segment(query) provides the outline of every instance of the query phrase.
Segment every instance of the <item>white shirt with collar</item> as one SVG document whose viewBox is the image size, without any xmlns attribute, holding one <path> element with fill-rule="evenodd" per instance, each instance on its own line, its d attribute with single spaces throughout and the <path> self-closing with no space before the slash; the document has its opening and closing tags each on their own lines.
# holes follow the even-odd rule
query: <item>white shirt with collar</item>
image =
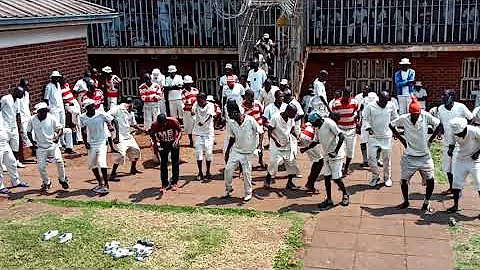
<svg viewBox="0 0 480 270">
<path fill-rule="evenodd" d="M 259 101 L 263 103 L 264 108 L 269 105 L 275 102 L 275 92 L 279 90 L 280 89 L 276 86 L 272 85 L 270 90 L 267 92 L 263 86 L 262 89 L 260 93 Z"/>
<path fill-rule="evenodd" d="M 48 112 L 46 118 L 42 121 L 39 120 L 38 115 L 33 116 L 28 124 L 27 129 L 28 132 L 33 132 L 36 141 L 39 148 L 48 149 L 56 145 L 53 140 L 53 139 L 57 132 L 63 128 L 62 124 L 51 114 Z"/>
<path fill-rule="evenodd" d="M 294 118 L 289 118 L 286 122 L 279 111 L 272 116 L 272 118 L 269 123 L 269 127 L 273 128 L 272 137 L 275 137 L 280 145 L 278 148 L 272 138 L 270 141 L 270 146 L 277 148 L 281 150 L 285 150 L 290 149 L 292 136 L 291 135 L 292 128 L 295 128 L 295 123 Z"/>
<path fill-rule="evenodd" d="M 30 104 L 29 93 L 28 91 L 24 91 L 24 96 L 21 98 L 16 100 L 16 105 L 21 118 L 21 122 L 28 122 L 31 118 L 32 117 L 30 109 Z"/>
<path fill-rule="evenodd" d="M 395 106 L 390 100 L 384 108 L 380 107 L 377 102 L 370 103 L 366 106 L 363 111 L 363 127 L 366 129 L 370 128 L 373 132 L 373 137 L 377 139 L 381 139 L 392 138 L 392 132 L 389 127 L 390 123 L 399 117 Z"/>
<path fill-rule="evenodd" d="M 51 111 L 65 111 L 64 106 L 62 94 L 62 91 L 59 83 L 55 84 L 51 82 L 46 86 L 45 90 L 44 99 L 48 100 L 48 104 Z"/>
<path fill-rule="evenodd" d="M 223 95 L 227 100 L 230 99 L 234 99 L 239 107 L 240 107 L 243 101 L 243 95 L 245 95 L 245 89 L 241 84 L 237 83 L 235 83 L 233 89 L 230 89 L 228 85 L 225 85 L 223 88 Z"/>
<path fill-rule="evenodd" d="M 459 137 L 452 134 L 453 137 L 451 141 L 456 143 L 454 155 L 455 161 L 462 162 L 472 162 L 480 163 L 480 160 L 473 160 L 472 155 L 480 149 L 480 128 L 469 125 L 467 127 L 467 132 L 464 138 Z"/>
<path fill-rule="evenodd" d="M 339 135 L 341 131 L 338 127 L 334 121 L 329 118 L 324 118 L 324 122 L 320 128 L 316 128 L 314 141 L 319 143 L 322 147 L 323 153 L 324 156 L 329 158 L 328 154 L 335 151 L 339 140 Z M 340 147 L 339 151 L 336 158 L 340 158 L 344 156 L 344 151 L 343 147 Z"/>
<path fill-rule="evenodd" d="M 242 154 L 253 154 L 257 147 L 257 137 L 259 133 L 261 128 L 252 116 L 246 115 L 243 122 L 240 126 L 236 121 L 230 119 L 227 123 L 228 126 L 227 129 L 231 138 L 235 138 L 235 142 L 232 148 L 232 150 Z"/>
<path fill-rule="evenodd" d="M 444 139 L 442 140 L 445 147 L 448 147 L 451 143 L 451 129 L 449 123 L 453 118 L 460 117 L 464 118 L 468 120 L 472 120 L 473 115 L 467 107 L 463 103 L 454 102 L 453 106 L 450 111 L 446 109 L 444 104 L 440 105 L 437 110 L 437 116 L 440 120 L 443 126 L 444 132 Z"/>
<path fill-rule="evenodd" d="M 136 120 L 133 112 L 134 111 L 130 112 L 125 108 L 125 103 L 123 103 L 113 108 L 108 112 L 118 124 L 119 132 L 120 139 L 127 140 L 131 139 L 133 137 L 131 133 L 131 126 L 136 125 Z"/>
<path fill-rule="evenodd" d="M 165 79 L 165 85 L 163 86 L 169 87 L 174 86 L 178 86 L 181 88 L 183 88 L 183 80 L 181 76 L 177 74 L 176 74 L 173 79 L 170 76 L 166 76 Z M 182 91 L 181 89 L 179 90 L 170 90 L 168 93 L 168 100 L 182 100 Z"/>
<path fill-rule="evenodd" d="M 267 79 L 267 75 L 264 70 L 259 68 L 256 72 L 252 69 L 248 72 L 248 76 L 247 80 L 250 84 L 250 89 L 256 94 L 255 98 L 258 99 L 259 95 L 264 83 Z"/>
<path fill-rule="evenodd" d="M 10 129 L 15 128 L 17 127 L 16 116 L 18 109 L 13 97 L 11 94 L 6 94 L 8 95 L 3 96 L 0 100 L 1 107 L 0 107 L 4 121 Z"/>
<path fill-rule="evenodd" d="M 271 104 L 269 104 L 264 110 L 264 112 L 263 117 L 267 119 L 269 121 L 272 119 L 273 115 L 279 112 L 285 111 L 287 107 L 287 104 L 283 102 L 279 109 L 274 103 Z"/>
</svg>

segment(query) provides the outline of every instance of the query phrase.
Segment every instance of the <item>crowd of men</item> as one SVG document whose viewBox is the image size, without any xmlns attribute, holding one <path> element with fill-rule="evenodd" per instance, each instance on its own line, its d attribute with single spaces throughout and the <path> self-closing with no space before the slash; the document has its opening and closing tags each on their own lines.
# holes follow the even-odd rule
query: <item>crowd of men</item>
<svg viewBox="0 0 480 270">
<path fill-rule="evenodd" d="M 434 190 L 434 166 L 429 147 L 434 140 L 441 138 L 444 147 L 443 170 L 447 173 L 450 186 L 443 194 L 453 194 L 454 204 L 448 211 L 459 211 L 458 202 L 468 175 L 472 175 L 480 196 L 480 129 L 474 125 L 480 117 L 479 110 L 472 112 L 463 104 L 455 101 L 455 91 L 445 90 L 441 105 L 426 111 L 427 92 L 419 82 L 409 60 L 405 58 L 399 62 L 400 69 L 394 74 L 394 92 L 385 90 L 375 94 L 366 84 L 355 97 L 348 87 L 335 92 L 334 100 L 327 100 L 328 71 L 322 70 L 310 89 L 303 92 L 301 102 L 297 100 L 289 86 L 288 80 L 282 78 L 277 86 L 257 63 L 252 63 L 245 83 L 240 83 L 230 63 L 225 66 L 225 75 L 218 79 L 222 97 L 217 104 L 213 97 L 196 88 L 192 75 L 179 76 L 174 65 L 169 65 L 165 76 L 157 69 L 143 75 L 143 83 L 138 88 L 142 103 L 144 125 L 137 125 L 133 98 L 124 98 L 120 104 L 118 88 L 121 81 L 107 65 L 100 74 L 94 69 L 70 87 L 58 71 L 53 71 L 44 93 L 44 100 L 34 106 L 34 115 L 30 113 L 28 80 L 22 79 L 16 88 L 1 98 L 0 137 L 0 162 L 10 174 L 13 187 L 29 187 L 28 183 L 20 181 L 17 167 L 25 167 L 18 159 L 20 135 L 25 146 L 30 147 L 35 156 L 42 183 L 42 191 L 47 192 L 52 185 L 46 169 L 48 163 L 57 163 L 59 184 L 65 189 L 69 189 L 69 181 L 66 176 L 62 153 L 75 154 L 72 145 L 82 143 L 87 150 L 88 166 L 99 183 L 92 190 L 99 194 L 109 193 L 109 181 L 118 181 L 116 174 L 118 167 L 128 159 L 131 163 L 130 174 L 138 174 L 137 162 L 140 158 L 140 150 L 133 133 L 146 133 L 150 137 L 154 156 L 160 162 L 161 193 L 178 189 L 180 155 L 180 140 L 183 133 L 189 137 L 189 146 L 195 148 L 195 158 L 198 169 L 197 180 L 207 182 L 212 179 L 212 165 L 216 122 L 226 122 L 223 148 L 225 163 L 225 199 L 233 195 L 232 182 L 237 168 L 244 177 L 244 202 L 252 199 L 252 164 L 256 158 L 260 167 L 266 169 L 264 187 L 269 188 L 276 180 L 279 167 L 283 166 L 288 174 L 286 189 L 298 190 L 295 179 L 302 178 L 297 162 L 299 154 L 305 154 L 312 164 L 305 186 L 308 192 L 316 194 L 315 182 L 323 175 L 327 198 L 318 206 L 324 210 L 333 206 L 331 182 L 335 182 L 342 194 L 340 205 L 349 206 L 349 191 L 342 180 L 352 172 L 350 166 L 355 155 L 356 141 L 359 136 L 363 162 L 361 167 L 369 167 L 371 173 L 370 186 L 374 187 L 382 183 L 387 187 L 392 187 L 391 162 L 393 140 L 398 139 L 405 149 L 402 154 L 400 184 L 404 200 L 399 208 L 409 208 L 409 183 L 415 173 L 419 172 L 426 190 L 422 211 L 433 213 L 430 199 Z M 108 144 L 111 148 L 113 165 L 109 175 L 107 161 Z M 0 179 L 0 193 L 9 194 L 11 189 L 4 186 L 3 175 Z M 263 161 L 264 141 L 268 141 L 269 161 Z M 172 165 L 172 176 L 168 176 L 168 164 Z M 21 121 L 17 125 L 17 113 Z M 383 182 L 380 170 L 383 166 Z"/>
</svg>

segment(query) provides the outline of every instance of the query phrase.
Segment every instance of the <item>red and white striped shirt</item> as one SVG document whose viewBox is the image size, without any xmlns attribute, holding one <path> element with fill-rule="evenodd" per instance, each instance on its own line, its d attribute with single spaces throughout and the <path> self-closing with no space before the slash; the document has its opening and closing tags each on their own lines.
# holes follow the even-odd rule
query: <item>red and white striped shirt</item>
<svg viewBox="0 0 480 270">
<path fill-rule="evenodd" d="M 82 101 L 85 99 L 91 99 L 95 101 L 95 108 L 98 109 L 103 105 L 104 101 L 104 96 L 103 92 L 99 89 L 96 89 L 92 92 L 86 92 L 86 93 Z"/>
<path fill-rule="evenodd" d="M 217 116 L 220 116 L 222 112 L 221 109 L 221 108 L 218 104 L 214 103 L 215 112 Z"/>
<path fill-rule="evenodd" d="M 334 101 L 332 105 L 332 112 L 334 112 L 338 114 L 340 118 L 336 123 L 341 128 L 347 129 L 351 129 L 356 127 L 356 123 L 355 118 L 356 114 L 360 107 L 359 107 L 358 103 L 354 98 L 350 98 L 350 101 L 344 104 L 341 102 L 343 98 L 339 98 Z"/>
<path fill-rule="evenodd" d="M 146 103 L 151 102 L 157 102 L 163 99 L 164 98 L 163 93 L 161 86 L 155 83 L 153 83 L 149 86 L 144 83 L 142 84 L 141 84 L 139 88 L 139 92 L 141 96 L 141 100 Z"/>
<path fill-rule="evenodd" d="M 193 87 L 191 87 L 190 91 L 186 91 L 183 95 L 182 100 L 183 98 L 184 107 L 184 111 L 187 112 L 191 112 L 192 110 L 193 104 L 195 104 L 197 97 L 199 93 L 199 90 Z"/>
<path fill-rule="evenodd" d="M 262 116 L 263 114 L 263 106 L 258 100 L 254 100 L 252 108 L 248 108 L 245 104 L 245 100 L 242 104 L 242 106 L 244 110 L 246 115 L 248 115 L 252 116 L 261 127 L 263 127 L 263 121 L 264 121 Z"/>
<path fill-rule="evenodd" d="M 120 84 L 121 80 L 118 76 L 114 75 L 111 76 L 113 77 L 109 80 L 106 80 L 105 84 L 106 86 L 107 97 L 114 98 L 118 98 L 119 94 L 118 95 L 118 90 L 117 86 Z"/>
<path fill-rule="evenodd" d="M 65 83 L 62 88 L 62 97 L 65 104 L 70 104 L 73 99 L 75 99 L 73 95 L 72 91 L 68 83 Z"/>
</svg>

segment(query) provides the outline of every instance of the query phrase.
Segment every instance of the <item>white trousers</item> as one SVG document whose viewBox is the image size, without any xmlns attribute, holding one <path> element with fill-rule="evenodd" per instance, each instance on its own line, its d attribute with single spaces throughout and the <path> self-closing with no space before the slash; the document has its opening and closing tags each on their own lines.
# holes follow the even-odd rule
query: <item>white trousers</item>
<svg viewBox="0 0 480 270">
<path fill-rule="evenodd" d="M 27 128 L 29 121 L 22 121 L 21 124 L 21 134 L 24 148 L 25 147 L 31 147 L 32 145 L 32 144 L 29 139 L 27 135 Z"/>
<path fill-rule="evenodd" d="M 64 128 L 63 131 L 64 134 L 61 136 L 60 141 L 63 146 L 68 149 L 73 149 L 73 145 L 72 130 L 69 128 Z M 60 123 L 61 123 L 64 127 L 66 122 L 65 117 L 65 111 L 51 111 L 52 115 L 54 115 Z"/>
<path fill-rule="evenodd" d="M 148 130 L 150 129 L 153 122 L 157 122 L 156 121 L 157 116 L 160 114 L 160 108 L 157 102 L 148 102 L 144 104 L 143 110 L 144 114 L 144 127 L 147 131 Z"/>
<path fill-rule="evenodd" d="M 349 129 L 340 128 L 340 129 L 345 136 L 345 140 L 343 146 L 345 149 L 346 157 L 349 158 L 353 158 L 355 153 L 356 136 L 356 132 L 355 128 Z"/>
<path fill-rule="evenodd" d="M 90 149 L 88 149 L 87 154 L 87 158 L 89 170 L 91 170 L 97 168 L 107 168 L 107 145 L 104 143 L 100 144 L 90 144 Z"/>
<path fill-rule="evenodd" d="M 176 118 L 183 118 L 183 111 L 184 105 L 182 100 L 169 100 L 169 102 L 170 116 Z"/>
<path fill-rule="evenodd" d="M 392 142 L 391 138 L 384 139 L 380 139 L 370 138 L 368 142 L 368 160 L 370 168 L 372 175 L 372 179 L 380 179 L 380 172 L 378 164 L 377 153 L 378 149 L 381 149 L 382 151 L 383 166 L 384 180 L 391 180 L 391 164 Z"/>
<path fill-rule="evenodd" d="M 469 175 L 471 176 L 474 182 L 477 191 L 480 191 L 480 162 L 473 162 L 475 161 L 467 162 L 460 162 L 456 161 L 453 165 L 452 171 L 454 179 L 453 180 L 453 186 L 452 184 L 453 189 L 458 189 L 463 190 L 465 184 Z"/>
<path fill-rule="evenodd" d="M 127 156 L 130 161 L 135 161 L 139 159 L 140 157 L 140 148 L 137 143 L 134 137 L 133 136 L 129 139 L 120 139 L 118 144 L 117 144 L 113 147 L 119 152 L 117 153 L 113 153 L 112 158 L 113 163 L 116 164 L 123 164 L 125 163 L 125 159 Z"/>
<path fill-rule="evenodd" d="M 252 154 L 242 154 L 232 149 L 227 163 L 224 170 L 225 186 L 226 191 L 228 192 L 232 190 L 232 185 L 234 172 L 237 168 L 240 163 L 243 170 L 244 182 L 244 188 L 245 196 L 252 195 L 253 190 L 252 185 L 252 165 L 251 160 L 254 155 Z"/>
<path fill-rule="evenodd" d="M 445 173 L 451 173 L 452 171 L 452 157 L 448 155 L 448 152 L 449 146 L 444 146 L 443 157 L 443 169 Z"/>
<path fill-rule="evenodd" d="M 16 160 L 10 147 L 8 144 L 2 144 L 0 147 L 0 167 L 4 165 L 6 167 L 11 179 L 11 185 L 14 186 L 18 185 L 20 182 L 18 171 L 16 164 Z M 5 187 L 4 182 L 3 171 L 4 170 L 0 170 L 0 189 L 6 188 Z"/>
<path fill-rule="evenodd" d="M 410 96 L 406 96 L 400 95 L 399 97 L 398 95 L 399 111 L 399 115 L 405 114 L 409 112 L 409 105 L 411 101 L 411 97 Z"/>
<path fill-rule="evenodd" d="M 272 178 L 275 178 L 278 171 L 279 164 L 283 161 L 285 165 L 288 175 L 295 175 L 299 173 L 299 169 L 294 156 L 291 149 L 281 150 L 277 148 L 271 140 L 270 147 L 270 161 L 268 167 L 268 172 Z"/>
<path fill-rule="evenodd" d="M 192 115 L 191 112 L 185 112 L 183 118 L 184 130 L 186 134 L 192 134 L 193 129 L 194 125 L 194 120 Z"/>
<path fill-rule="evenodd" d="M 19 132 L 17 127 L 16 126 L 11 128 L 7 131 L 9 145 L 12 151 L 17 152 L 19 151 Z"/>
<path fill-rule="evenodd" d="M 195 135 L 194 145 L 195 149 L 196 159 L 198 161 L 202 161 L 204 153 L 205 151 L 205 155 L 206 161 L 212 161 L 213 159 L 213 149 L 215 136 L 213 135 Z"/>
<path fill-rule="evenodd" d="M 107 97 L 107 105 L 109 110 L 113 108 L 118 105 L 118 98 L 116 97 Z"/>
<path fill-rule="evenodd" d="M 47 160 L 52 159 L 57 163 L 58 180 L 64 183 L 65 179 L 65 168 L 64 163 L 60 149 L 59 145 L 55 143 L 55 145 L 47 149 L 41 148 L 37 148 L 36 153 L 37 160 L 37 164 L 40 175 L 42 181 L 44 185 L 50 184 L 50 179 L 48 178 L 47 165 Z"/>
</svg>

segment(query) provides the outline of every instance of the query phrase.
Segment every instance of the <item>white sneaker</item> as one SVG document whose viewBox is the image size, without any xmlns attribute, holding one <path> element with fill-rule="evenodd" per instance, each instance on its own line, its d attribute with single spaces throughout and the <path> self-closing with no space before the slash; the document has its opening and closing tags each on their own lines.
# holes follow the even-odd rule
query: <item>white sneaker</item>
<svg viewBox="0 0 480 270">
<path fill-rule="evenodd" d="M 2 164 L 2 168 L 3 172 L 7 172 L 8 171 L 6 166 Z"/>
<path fill-rule="evenodd" d="M 294 177 L 299 179 L 303 178 L 303 175 L 302 174 L 298 174 Z"/>
<path fill-rule="evenodd" d="M 111 254 L 114 259 L 117 259 L 133 255 L 133 252 L 126 248 L 118 248 Z"/>
<path fill-rule="evenodd" d="M 132 248 L 132 249 L 135 253 L 139 253 L 142 250 L 146 248 L 144 245 L 140 244 L 136 243 L 138 244 L 135 244 Z"/>
<path fill-rule="evenodd" d="M 393 184 L 391 179 L 389 179 L 385 180 L 385 183 L 384 183 L 386 187 L 391 187 L 392 185 Z"/>
<path fill-rule="evenodd" d="M 117 241 L 113 241 L 111 242 L 107 242 L 104 246 L 104 253 L 106 254 L 110 254 L 115 250 L 119 248 L 120 244 L 121 243 Z"/>
<path fill-rule="evenodd" d="M 26 166 L 24 164 L 17 160 L 16 163 L 17 167 L 20 168 L 25 168 Z"/>
<path fill-rule="evenodd" d="M 46 241 L 50 240 L 52 238 L 56 237 L 58 235 L 59 231 L 57 230 L 50 230 L 46 232 L 43 235 L 43 239 Z"/>
<path fill-rule="evenodd" d="M 380 181 L 380 179 L 378 178 L 374 179 L 371 179 L 369 185 L 372 187 L 374 187 L 378 185 Z"/>
<path fill-rule="evenodd" d="M 73 238 L 73 234 L 71 233 L 65 233 L 59 236 L 59 243 L 63 244 L 64 243 L 68 242 L 69 241 Z"/>
<path fill-rule="evenodd" d="M 244 202 L 247 202 L 251 200 L 252 196 L 253 195 L 250 194 L 246 195 L 243 199 Z"/>
</svg>

